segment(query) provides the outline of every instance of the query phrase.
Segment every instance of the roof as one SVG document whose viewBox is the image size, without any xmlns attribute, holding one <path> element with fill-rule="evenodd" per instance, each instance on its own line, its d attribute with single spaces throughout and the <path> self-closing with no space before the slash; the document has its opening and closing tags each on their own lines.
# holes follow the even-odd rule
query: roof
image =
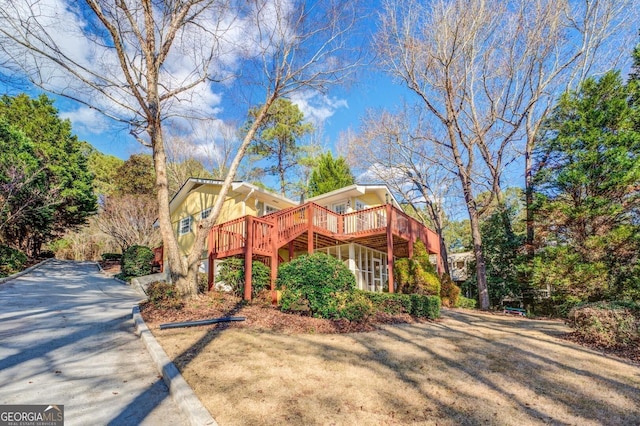
<svg viewBox="0 0 640 426">
<path fill-rule="evenodd" d="M 380 184 L 353 184 L 318 196 L 307 199 L 306 201 L 318 204 L 323 203 L 332 203 L 344 200 L 345 197 L 355 197 L 372 192 L 377 193 L 381 200 L 387 199 L 397 208 L 401 209 L 400 205 L 386 185 Z"/>
<path fill-rule="evenodd" d="M 240 181 L 233 181 L 230 190 L 232 192 L 248 195 L 254 193 L 262 200 L 276 207 L 284 208 L 297 205 L 298 203 L 280 195 L 260 188 L 252 184 Z M 176 207 L 182 204 L 190 192 L 202 185 L 216 185 L 223 186 L 224 180 L 219 180 L 200 178 L 195 178 L 191 177 L 185 182 L 170 201 L 170 212 L 173 212 Z"/>
</svg>

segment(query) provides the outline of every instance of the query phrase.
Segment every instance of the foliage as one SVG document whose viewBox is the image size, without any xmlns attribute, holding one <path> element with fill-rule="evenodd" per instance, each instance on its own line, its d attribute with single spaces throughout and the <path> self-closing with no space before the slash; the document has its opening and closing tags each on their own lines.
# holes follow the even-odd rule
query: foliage
<svg viewBox="0 0 640 426">
<path fill-rule="evenodd" d="M 456 307 L 468 309 L 475 309 L 477 305 L 477 301 L 478 300 L 469 298 L 462 296 L 460 296 L 458 300 L 458 304 L 453 307 Z"/>
<path fill-rule="evenodd" d="M 435 272 L 434 266 L 430 263 L 428 254 L 424 245 L 421 241 L 417 241 L 414 245 L 414 256 L 412 259 L 402 258 L 395 261 L 394 266 L 394 278 L 399 293 L 409 294 L 440 295 L 441 289 L 440 281 Z"/>
<path fill-rule="evenodd" d="M 441 285 L 440 296 L 443 306 L 450 307 L 454 307 L 458 306 L 459 302 L 460 294 L 460 289 L 451 279 L 449 275 L 445 274 L 441 277 Z"/>
<path fill-rule="evenodd" d="M 533 284 L 539 287 L 551 286 L 558 304 L 621 298 L 638 298 L 640 287 L 638 276 L 640 260 L 640 226 L 637 221 L 640 208 L 640 194 L 637 189 L 640 182 L 640 130 L 637 126 L 640 110 L 632 95 L 637 89 L 635 81 L 625 85 L 618 72 L 611 71 L 598 80 L 591 78 L 585 81 L 577 91 L 565 93 L 560 99 L 545 127 L 536 155 L 538 170 L 535 177 L 537 196 L 535 208 L 537 235 L 544 245 L 534 259 L 532 275 Z"/>
<path fill-rule="evenodd" d="M 220 264 L 220 268 L 216 276 L 216 282 L 222 282 L 231 287 L 233 293 L 239 297 L 243 297 L 244 293 L 245 279 L 244 259 L 238 258 L 227 258 Z M 263 290 L 269 288 L 270 284 L 270 269 L 264 263 L 257 261 L 252 261 L 252 297 L 254 297 Z"/>
<path fill-rule="evenodd" d="M 333 158 L 332 153 L 329 151 L 321 155 L 317 166 L 312 171 L 309 182 L 309 196 L 313 197 L 336 190 L 355 183 L 355 179 L 346 161 L 343 157 Z"/>
<path fill-rule="evenodd" d="M 8 276 L 23 270 L 26 264 L 27 260 L 27 256 L 23 253 L 18 250 L 12 248 L 4 245 L 0 245 L 0 277 Z"/>
<path fill-rule="evenodd" d="M 375 312 L 374 303 L 360 292 L 354 291 L 348 291 L 346 292 L 337 292 L 335 296 L 337 303 L 337 312 L 336 316 L 351 321 L 361 321 L 365 320 Z"/>
<path fill-rule="evenodd" d="M 120 177 L 119 173 L 124 161 L 112 155 L 103 154 L 87 143 L 85 148 L 88 152 L 87 159 L 87 165 L 89 172 L 94 176 L 93 183 L 94 193 L 99 197 L 112 195 L 116 192 L 118 183 Z"/>
<path fill-rule="evenodd" d="M 295 167 L 297 163 L 297 155 L 299 151 L 296 141 L 303 136 L 313 131 L 313 125 L 304 122 L 304 115 L 297 106 L 287 99 L 279 98 L 271 105 L 264 120 L 259 128 L 249 149 L 249 153 L 264 159 L 274 161 L 273 165 L 266 168 L 266 174 L 278 176 L 280 181 L 280 192 L 284 195 L 286 191 L 287 183 L 286 177 L 289 170 Z M 262 108 L 254 108 L 249 111 L 249 121 L 245 128 L 250 128 Z"/>
<path fill-rule="evenodd" d="M 373 305 L 374 312 L 382 312 L 390 314 L 398 314 L 405 313 L 419 317 L 434 319 L 438 318 L 440 314 L 441 301 L 440 296 L 415 294 L 383 293 L 363 291 L 355 291 L 359 294 L 371 301 Z"/>
<path fill-rule="evenodd" d="M 124 252 L 122 256 L 121 271 L 122 269 L 121 275 L 128 279 L 151 274 L 152 270 L 151 263 L 154 257 L 153 251 L 149 247 L 136 245 L 133 245 Z"/>
<path fill-rule="evenodd" d="M 447 245 L 447 250 L 451 253 L 455 253 L 467 251 L 472 249 L 470 222 L 466 219 L 457 221 L 449 220 L 446 221 L 443 231 L 443 237 Z"/>
<path fill-rule="evenodd" d="M 278 273 L 277 286 L 283 291 L 281 303 L 283 310 L 287 311 L 308 304 L 309 312 L 314 316 L 325 318 L 333 318 L 338 316 L 339 305 L 335 295 L 339 292 L 352 292 L 355 288 L 355 277 L 341 261 L 324 253 L 314 253 L 314 254 L 300 256 L 280 266 Z"/>
<path fill-rule="evenodd" d="M 154 197 L 156 193 L 155 186 L 155 175 L 153 159 L 149 154 L 133 154 L 117 170 L 117 192 L 122 195 L 145 195 Z"/>
<path fill-rule="evenodd" d="M 408 295 L 395 293 L 391 293 L 363 291 L 358 291 L 370 300 L 374 305 L 377 311 L 392 314 L 411 313 L 411 308 L 412 306 L 410 297 Z"/>
<path fill-rule="evenodd" d="M 423 242 L 419 240 L 413 243 L 413 260 L 419 263 L 423 270 L 430 273 L 435 273 L 436 271 L 435 266 L 431 263 L 429 258 L 429 254 Z"/>
<path fill-rule="evenodd" d="M 17 247 L 21 246 L 20 235 L 29 226 L 38 226 L 46 230 L 53 217 L 55 202 L 52 195 L 55 191 L 48 186 L 46 174 L 36 153 L 34 145 L 21 131 L 7 123 L 1 116 L 0 119 L 0 240 Z"/>
<path fill-rule="evenodd" d="M 157 281 L 149 284 L 146 290 L 148 301 L 158 307 L 169 309 L 181 309 L 183 306 L 183 302 L 180 298 L 174 285 L 166 282 Z"/>
<path fill-rule="evenodd" d="M 568 316 L 568 323 L 575 331 L 578 336 L 585 341 L 606 348 L 625 348 L 640 343 L 640 304 L 629 302 L 615 302 L 601 302 L 583 305 L 572 309 Z"/>
<path fill-rule="evenodd" d="M 0 102 L 0 116 L 12 127 L 21 131 L 32 143 L 34 156 L 38 159 L 38 167 L 44 173 L 46 186 L 41 190 L 50 197 L 47 201 L 48 209 L 37 209 L 18 223 L 14 223 L 11 230 L 5 237 L 5 243 L 25 249 L 30 255 L 37 255 L 42 245 L 69 229 L 73 229 L 85 223 L 88 217 L 96 212 L 97 205 L 92 186 L 92 176 L 87 167 L 86 149 L 71 132 L 71 125 L 69 121 L 60 119 L 51 99 L 43 95 L 34 100 L 23 94 L 13 97 L 3 96 Z"/>
<path fill-rule="evenodd" d="M 523 285 L 522 268 L 525 260 L 521 250 L 525 237 L 523 226 L 524 222 L 522 215 L 523 210 L 519 202 L 497 207 L 487 218 L 483 220 L 480 227 L 484 249 L 484 254 L 487 278 L 487 285 L 491 306 L 499 306 L 505 297 L 520 297 Z M 472 277 L 475 277 L 475 269 L 472 269 Z"/>
</svg>

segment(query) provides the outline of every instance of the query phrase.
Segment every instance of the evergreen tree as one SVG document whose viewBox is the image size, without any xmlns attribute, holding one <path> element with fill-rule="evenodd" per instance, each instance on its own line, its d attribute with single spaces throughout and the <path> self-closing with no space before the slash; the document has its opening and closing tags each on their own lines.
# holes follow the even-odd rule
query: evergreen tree
<svg viewBox="0 0 640 426">
<path fill-rule="evenodd" d="M 537 211 L 538 236 L 546 246 L 535 259 L 533 278 L 538 285 L 551 285 L 563 301 L 579 301 L 618 297 L 640 297 L 640 225 L 638 220 L 640 211 L 640 133 L 636 127 L 639 111 L 633 100 L 634 82 L 624 85 L 619 72 L 610 71 L 598 80 L 591 78 L 585 81 L 577 92 L 564 93 L 548 122 L 536 154 L 538 169 L 535 179 L 538 200 Z"/>
<path fill-rule="evenodd" d="M 334 159 L 330 151 L 321 155 L 319 162 L 316 168 L 312 171 L 309 183 L 309 194 L 311 198 L 355 183 L 355 179 L 345 159 L 341 157 Z"/>
<path fill-rule="evenodd" d="M 51 217 L 38 214 L 31 223 L 23 223 L 22 227 L 14 230 L 13 242 L 32 255 L 38 254 L 42 244 L 61 234 L 65 231 L 86 223 L 87 218 L 96 212 L 97 205 L 92 186 L 92 176 L 88 169 L 85 146 L 71 132 L 71 125 L 69 121 L 60 119 L 51 99 L 44 95 L 32 100 L 26 95 L 22 94 L 15 97 L 3 96 L 0 102 L 0 116 L 12 127 L 21 131 L 33 144 L 34 154 L 38 159 L 45 174 L 50 196 L 55 194 L 55 202 L 51 204 L 53 210 Z"/>
<path fill-rule="evenodd" d="M 289 171 L 296 166 L 299 149 L 296 141 L 303 136 L 313 131 L 313 125 L 304 122 L 304 116 L 297 106 L 287 99 L 281 98 L 273 103 L 269 109 L 266 119 L 260 127 L 252 144 L 249 149 L 249 153 L 274 163 L 264 169 L 267 174 L 277 176 L 279 180 L 281 194 L 285 195 L 287 188 L 287 176 Z M 259 113 L 260 109 L 255 108 L 249 111 L 250 119 L 245 128 L 249 128 Z"/>
</svg>

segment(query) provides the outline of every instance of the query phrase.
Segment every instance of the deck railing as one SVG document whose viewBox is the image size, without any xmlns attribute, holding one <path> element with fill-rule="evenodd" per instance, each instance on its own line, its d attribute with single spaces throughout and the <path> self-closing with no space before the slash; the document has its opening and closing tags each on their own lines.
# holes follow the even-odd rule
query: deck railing
<svg viewBox="0 0 640 426">
<path fill-rule="evenodd" d="M 214 253 L 240 251 L 245 247 L 246 237 L 246 223 L 245 216 L 219 225 L 214 226 L 209 235 L 209 238 L 213 238 L 212 247 Z"/>
<path fill-rule="evenodd" d="M 438 239 L 437 235 L 418 221 L 396 208 L 384 205 L 342 215 L 310 202 L 301 206 L 291 208 L 259 218 L 246 216 L 215 226 L 209 236 L 211 240 L 210 247 L 212 252 L 226 256 L 239 254 L 243 252 L 247 242 L 247 223 L 251 222 L 252 246 L 256 253 L 268 255 L 274 250 L 274 238 L 277 246 L 294 239 L 311 228 L 316 232 L 330 234 L 335 237 L 356 237 L 385 232 L 390 223 L 392 234 L 407 238 L 411 235 L 415 238 L 425 242 L 429 251 L 435 253 L 439 252 Z"/>
<path fill-rule="evenodd" d="M 384 205 L 345 214 L 343 217 L 344 221 L 344 233 L 348 235 L 359 234 L 384 229 L 387 225 L 387 213 L 386 206 Z"/>
<path fill-rule="evenodd" d="M 330 233 L 336 234 L 341 233 L 342 221 L 342 216 L 328 209 L 318 205 L 314 204 L 309 204 L 312 206 L 313 222 L 314 227 L 318 229 L 326 231 Z"/>
<path fill-rule="evenodd" d="M 307 211 L 309 207 L 309 203 L 296 208 L 288 209 L 280 214 L 276 214 L 271 218 L 275 219 L 278 232 L 277 238 L 279 243 L 288 241 L 301 233 L 308 228 L 308 215 Z"/>
</svg>

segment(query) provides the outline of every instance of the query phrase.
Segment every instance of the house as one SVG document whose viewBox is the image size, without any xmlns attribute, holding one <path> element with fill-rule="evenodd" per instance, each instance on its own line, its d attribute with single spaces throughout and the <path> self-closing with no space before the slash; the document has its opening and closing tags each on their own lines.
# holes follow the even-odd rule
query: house
<svg viewBox="0 0 640 426">
<path fill-rule="evenodd" d="M 447 257 L 448 258 L 449 268 L 451 278 L 454 282 L 458 284 L 467 280 L 468 276 L 469 267 L 475 259 L 473 252 L 467 251 L 468 252 L 453 253 L 449 253 Z"/>
<path fill-rule="evenodd" d="M 234 182 L 227 196 L 217 223 L 208 235 L 206 252 L 202 252 L 202 260 L 208 275 L 209 289 L 213 286 L 217 264 L 228 257 L 241 257 L 245 259 L 246 279 L 245 298 L 251 298 L 251 259 L 261 261 L 271 268 L 272 288 L 275 283 L 278 265 L 304 253 L 323 252 L 341 259 L 355 275 L 357 287 L 364 290 L 394 292 L 393 263 L 394 258 L 412 257 L 414 241 L 422 240 L 438 270 L 442 273 L 442 264 L 439 251 L 440 245 L 438 236 L 419 221 L 405 214 L 386 185 L 351 185 L 298 203 L 245 182 Z M 222 181 L 194 178 L 189 178 L 170 202 L 171 220 L 178 238 L 179 247 L 186 256 L 194 241 L 194 222 L 207 217 L 222 185 Z"/>
</svg>

